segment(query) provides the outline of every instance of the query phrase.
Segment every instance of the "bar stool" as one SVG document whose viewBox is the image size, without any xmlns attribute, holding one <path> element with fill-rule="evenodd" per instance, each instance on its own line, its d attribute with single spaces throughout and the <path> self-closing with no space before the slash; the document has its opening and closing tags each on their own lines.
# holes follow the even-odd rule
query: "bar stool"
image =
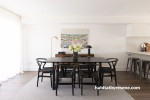
<svg viewBox="0 0 150 100">
<path fill-rule="evenodd" d="M 129 63 L 130 65 L 130 75 L 132 72 L 133 67 L 132 69 L 133 66 L 134 68 L 134 73 L 135 73 L 137 68 L 136 64 L 137 60 L 141 60 L 139 58 L 131 57 L 129 57 L 127 62 L 127 66 L 126 71 L 127 72 L 128 67 L 129 69 Z"/>
<path fill-rule="evenodd" d="M 139 67 L 140 80 L 142 80 L 142 78 L 143 74 L 144 74 L 144 79 L 146 75 L 148 79 L 148 77 L 150 66 L 150 61 L 146 60 L 137 60 L 136 65 L 137 63 L 138 69 Z M 144 73 L 143 73 L 143 72 L 144 72 Z"/>
</svg>

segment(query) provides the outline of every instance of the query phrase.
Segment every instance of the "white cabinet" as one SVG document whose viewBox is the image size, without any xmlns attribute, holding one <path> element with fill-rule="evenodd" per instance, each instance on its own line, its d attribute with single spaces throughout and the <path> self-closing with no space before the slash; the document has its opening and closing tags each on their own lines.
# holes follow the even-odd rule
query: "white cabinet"
<svg viewBox="0 0 150 100">
<path fill-rule="evenodd" d="M 127 37 L 150 37 L 150 24 L 128 24 L 127 27 Z"/>
</svg>

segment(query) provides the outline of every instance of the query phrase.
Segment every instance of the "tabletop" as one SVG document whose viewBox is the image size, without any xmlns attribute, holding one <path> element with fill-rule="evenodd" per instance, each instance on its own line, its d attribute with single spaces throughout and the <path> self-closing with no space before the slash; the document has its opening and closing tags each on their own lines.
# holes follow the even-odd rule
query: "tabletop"
<svg viewBox="0 0 150 100">
<path fill-rule="evenodd" d="M 89 62 L 93 63 L 91 62 L 98 63 L 106 63 L 109 61 L 102 57 L 78 57 L 78 60 L 76 61 L 73 60 L 73 57 L 51 57 L 53 58 L 49 58 L 44 62 L 49 63 L 53 63 L 57 62 L 55 63 L 59 62 L 63 62 L 66 63 L 64 62 L 69 63 L 67 62 L 74 63 L 78 63 Z"/>
</svg>

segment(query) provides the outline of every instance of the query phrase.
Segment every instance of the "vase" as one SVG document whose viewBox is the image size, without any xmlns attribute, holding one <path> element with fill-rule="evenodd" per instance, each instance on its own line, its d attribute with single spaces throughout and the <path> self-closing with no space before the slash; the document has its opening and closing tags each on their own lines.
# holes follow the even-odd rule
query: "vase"
<svg viewBox="0 0 150 100">
<path fill-rule="evenodd" d="M 73 59 L 74 61 L 78 61 L 78 52 L 74 52 L 73 50 Z"/>
</svg>

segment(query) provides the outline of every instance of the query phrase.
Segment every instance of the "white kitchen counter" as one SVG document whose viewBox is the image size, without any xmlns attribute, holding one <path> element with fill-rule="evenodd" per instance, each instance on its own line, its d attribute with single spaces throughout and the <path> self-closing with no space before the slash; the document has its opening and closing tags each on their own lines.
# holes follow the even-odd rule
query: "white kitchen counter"
<svg viewBox="0 0 150 100">
<path fill-rule="evenodd" d="M 131 51 L 127 51 L 128 54 L 135 54 L 146 55 L 150 55 L 150 52 L 139 52 Z"/>
<path fill-rule="evenodd" d="M 140 79 L 142 79 L 142 69 L 143 63 L 141 62 L 146 61 L 150 61 L 150 52 L 139 52 L 135 51 L 137 52 L 133 51 L 127 51 L 128 56 L 131 57 L 139 58 L 141 61 L 140 68 L 139 66 L 140 70 L 140 73 L 139 71 L 140 75 Z M 132 66 L 132 63 L 130 63 L 130 66 Z M 130 71 L 132 70 L 131 68 Z M 132 58 L 131 59 L 132 61 Z"/>
<path fill-rule="evenodd" d="M 131 51 L 127 51 L 128 57 L 133 57 L 140 58 L 142 60 L 149 60 L 150 62 L 150 52 L 143 52 Z"/>
</svg>

